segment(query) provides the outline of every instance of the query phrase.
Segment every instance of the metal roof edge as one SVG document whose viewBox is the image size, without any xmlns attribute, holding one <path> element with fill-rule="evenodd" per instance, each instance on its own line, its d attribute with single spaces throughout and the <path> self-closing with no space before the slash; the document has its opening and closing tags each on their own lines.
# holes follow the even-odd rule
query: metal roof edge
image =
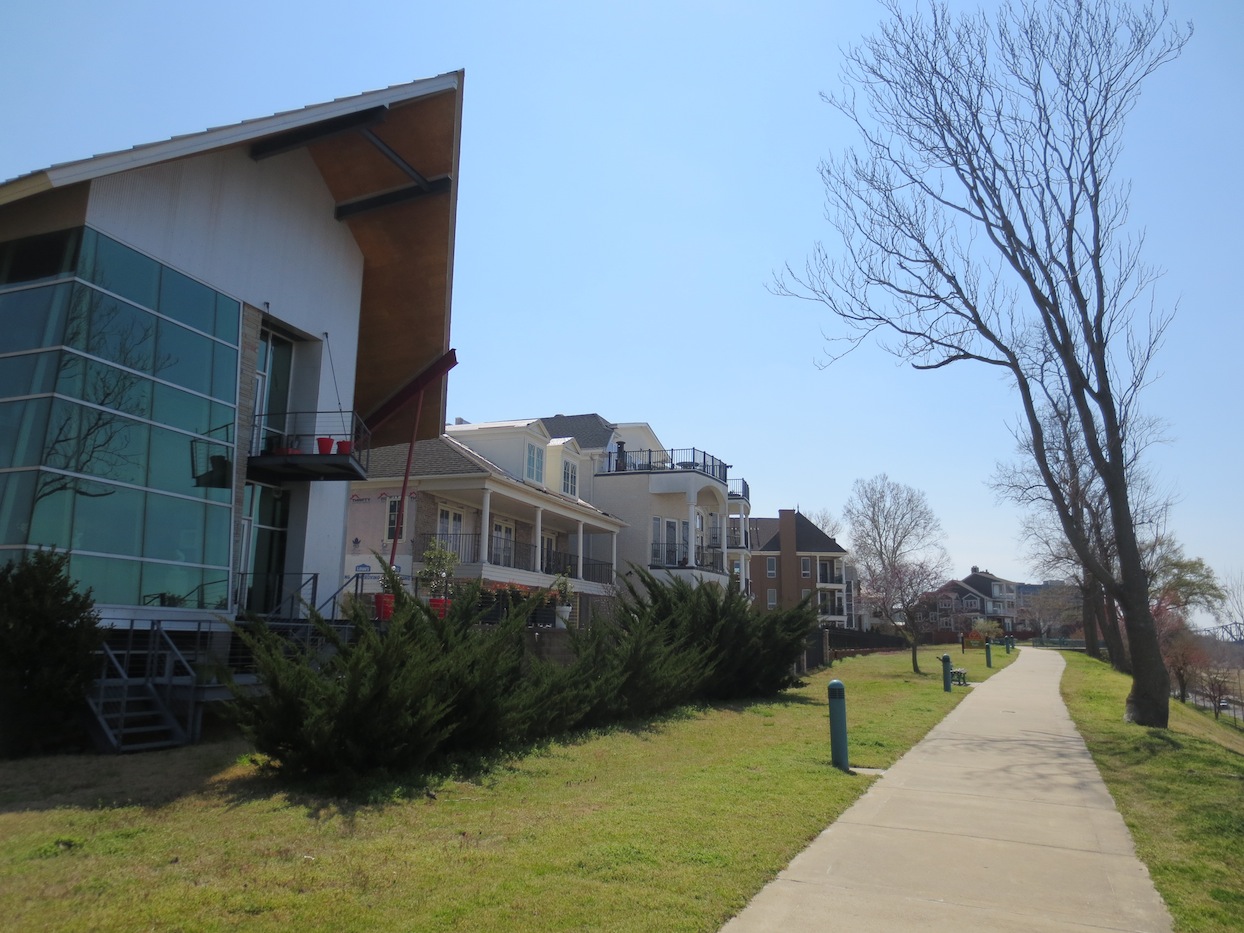
<svg viewBox="0 0 1244 933">
<path fill-rule="evenodd" d="M 209 129 L 127 149 L 60 164 L 0 183 L 0 204 L 12 202 L 39 192 L 117 173 L 244 143 L 260 137 L 300 127 L 374 106 L 395 104 L 448 91 L 461 90 L 465 71 L 459 70 L 435 76 L 306 107 Z"/>
</svg>

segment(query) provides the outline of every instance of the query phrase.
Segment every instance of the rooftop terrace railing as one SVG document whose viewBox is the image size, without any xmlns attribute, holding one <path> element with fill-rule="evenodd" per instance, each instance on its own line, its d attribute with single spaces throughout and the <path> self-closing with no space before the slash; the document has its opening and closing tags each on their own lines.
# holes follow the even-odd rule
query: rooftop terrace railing
<svg viewBox="0 0 1244 933">
<path fill-rule="evenodd" d="M 609 452 L 603 462 L 603 474 L 673 470 L 692 471 L 707 475 L 723 483 L 727 483 L 728 464 L 718 458 L 696 448 L 675 448 Z"/>
</svg>

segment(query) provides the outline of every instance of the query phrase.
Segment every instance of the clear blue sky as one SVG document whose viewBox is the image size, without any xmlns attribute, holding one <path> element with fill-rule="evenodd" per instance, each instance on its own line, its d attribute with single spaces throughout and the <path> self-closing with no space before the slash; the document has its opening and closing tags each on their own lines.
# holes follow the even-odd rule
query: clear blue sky
<svg viewBox="0 0 1244 933">
<path fill-rule="evenodd" d="M 451 375 L 448 416 L 480 421 L 596 411 L 614 421 L 648 421 L 668 446 L 697 446 L 728 461 L 751 485 L 754 515 L 789 507 L 841 509 L 854 479 L 881 473 L 924 490 L 942 520 L 957 577 L 976 564 L 1013 579 L 1032 580 L 1012 507 L 997 504 L 986 483 L 996 461 L 1011 457 L 1015 398 L 994 375 L 972 367 L 914 374 L 871 348 L 821 371 L 824 319 L 811 305 L 773 297 L 764 288 L 775 268 L 802 260 L 815 240 L 832 236 L 823 216 L 817 160 L 852 141 L 848 129 L 818 95 L 838 88 L 839 50 L 872 30 L 884 11 L 862 0 L 760 4 L 739 2 L 517 3 L 324 2 L 182 4 L 125 0 L 47 0 L 0 5 L 1 179 L 84 157 L 463 68 L 466 72 L 452 340 L 461 362 Z M 1174 18 L 1193 21 L 1197 31 L 1182 58 L 1150 79 L 1129 127 L 1125 168 L 1133 183 L 1132 219 L 1147 230 L 1146 259 L 1165 270 L 1155 301 L 1181 307 L 1160 358 L 1161 378 L 1148 394 L 1149 411 L 1167 421 L 1170 442 L 1151 453 L 1160 481 L 1178 498 L 1170 526 L 1190 554 L 1202 556 L 1221 574 L 1241 571 L 1244 378 L 1236 361 L 1244 336 L 1237 277 L 1244 203 L 1239 177 L 1244 79 L 1244 3 L 1170 0 Z"/>
</svg>

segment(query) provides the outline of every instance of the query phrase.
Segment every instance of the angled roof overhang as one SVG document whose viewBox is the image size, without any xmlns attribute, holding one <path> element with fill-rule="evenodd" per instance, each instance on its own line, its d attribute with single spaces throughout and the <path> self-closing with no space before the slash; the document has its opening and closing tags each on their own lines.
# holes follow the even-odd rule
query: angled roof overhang
<svg viewBox="0 0 1244 933">
<path fill-rule="evenodd" d="M 151 165 L 244 145 L 253 159 L 262 159 L 305 146 L 334 198 L 334 216 L 349 227 L 363 257 L 364 266 L 354 398 L 356 409 L 366 422 L 383 412 L 383 420 L 372 433 L 375 446 L 411 441 L 420 402 L 419 439 L 438 436 L 445 420 L 445 370 L 419 392 L 411 391 L 411 384 L 449 352 L 452 282 L 461 127 L 463 72 L 459 71 L 412 83 L 57 166 L 0 184 L 0 206 L 51 190 Z"/>
</svg>

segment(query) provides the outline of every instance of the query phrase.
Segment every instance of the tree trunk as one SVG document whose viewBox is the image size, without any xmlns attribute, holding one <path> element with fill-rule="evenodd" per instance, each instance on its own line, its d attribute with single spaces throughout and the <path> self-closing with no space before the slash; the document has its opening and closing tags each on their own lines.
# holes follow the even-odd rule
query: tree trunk
<svg viewBox="0 0 1244 933">
<path fill-rule="evenodd" d="M 914 674 L 922 674 L 918 662 L 918 637 L 913 633 L 909 635 L 911 646 L 912 669 Z"/>
<path fill-rule="evenodd" d="M 1087 656 L 1100 660 L 1100 649 L 1097 636 L 1098 630 L 1091 593 L 1087 587 L 1081 586 L 1081 619 L 1085 642 L 1085 651 Z M 1081 568 L 1082 579 L 1090 579 L 1087 568 Z"/>
<path fill-rule="evenodd" d="M 1127 584 L 1134 578 L 1125 574 L 1119 596 L 1128 643 L 1132 672 L 1132 688 L 1126 701 L 1125 720 L 1143 726 L 1166 728 L 1169 720 L 1170 676 L 1162 657 L 1155 624 L 1149 607 L 1147 587 L 1136 588 Z"/>
<path fill-rule="evenodd" d="M 1131 674 L 1130 662 L 1118 623 L 1116 607 L 1113 601 L 1105 596 L 1100 585 L 1095 585 L 1093 605 L 1098 625 L 1109 650 L 1111 666 L 1120 673 Z"/>
</svg>

